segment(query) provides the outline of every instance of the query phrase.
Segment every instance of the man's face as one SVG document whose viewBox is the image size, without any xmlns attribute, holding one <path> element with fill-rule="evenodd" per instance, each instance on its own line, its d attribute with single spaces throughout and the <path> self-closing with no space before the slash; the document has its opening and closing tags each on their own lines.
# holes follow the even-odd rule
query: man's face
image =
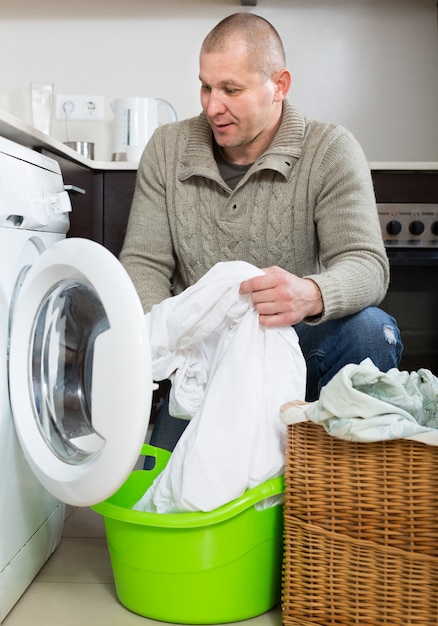
<svg viewBox="0 0 438 626">
<path fill-rule="evenodd" d="M 247 62 L 247 55 L 245 46 L 239 42 L 227 52 L 207 53 L 201 52 L 200 61 L 201 103 L 218 145 L 222 147 L 225 155 L 229 160 L 242 164 L 254 162 L 270 144 L 277 128 L 281 114 L 281 101 L 276 100 L 275 96 L 277 89 L 275 82 L 250 69 Z"/>
</svg>

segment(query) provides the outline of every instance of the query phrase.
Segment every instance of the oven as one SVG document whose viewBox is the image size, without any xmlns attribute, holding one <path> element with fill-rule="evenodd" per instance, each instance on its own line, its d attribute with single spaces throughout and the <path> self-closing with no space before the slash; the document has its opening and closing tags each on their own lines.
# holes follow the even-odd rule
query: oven
<svg viewBox="0 0 438 626">
<path fill-rule="evenodd" d="M 391 268 L 391 278 L 388 292 L 381 306 L 397 320 L 401 332 L 404 349 L 399 369 L 411 371 L 421 368 L 428 368 L 438 375 L 438 168 L 416 170 L 372 170 L 372 174 L 382 232 Z"/>
</svg>

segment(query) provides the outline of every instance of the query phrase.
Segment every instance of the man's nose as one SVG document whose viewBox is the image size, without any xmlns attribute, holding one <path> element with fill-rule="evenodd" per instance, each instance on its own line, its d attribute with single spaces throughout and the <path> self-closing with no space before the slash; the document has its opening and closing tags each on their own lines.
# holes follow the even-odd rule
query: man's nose
<svg viewBox="0 0 438 626">
<path fill-rule="evenodd" d="M 211 117 L 219 113 L 223 113 L 226 108 L 220 93 L 212 90 L 209 95 L 206 110 L 206 114 Z"/>
</svg>

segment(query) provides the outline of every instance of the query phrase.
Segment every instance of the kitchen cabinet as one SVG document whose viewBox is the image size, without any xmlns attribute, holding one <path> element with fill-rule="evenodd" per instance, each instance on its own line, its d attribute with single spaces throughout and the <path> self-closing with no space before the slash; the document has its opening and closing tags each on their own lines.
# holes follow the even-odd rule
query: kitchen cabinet
<svg viewBox="0 0 438 626">
<path fill-rule="evenodd" d="M 103 213 L 103 245 L 117 256 L 118 256 L 122 247 L 125 234 L 131 204 L 135 186 L 136 176 L 136 171 L 107 171 L 102 173 Z"/>
<path fill-rule="evenodd" d="M 122 247 L 135 185 L 136 175 L 136 170 L 108 170 L 104 171 L 92 170 L 80 164 L 46 150 L 41 151 L 59 162 L 65 185 L 69 190 L 72 207 L 70 219 L 71 224 L 68 237 L 81 237 L 93 240 L 103 245 L 118 257 Z"/>
</svg>

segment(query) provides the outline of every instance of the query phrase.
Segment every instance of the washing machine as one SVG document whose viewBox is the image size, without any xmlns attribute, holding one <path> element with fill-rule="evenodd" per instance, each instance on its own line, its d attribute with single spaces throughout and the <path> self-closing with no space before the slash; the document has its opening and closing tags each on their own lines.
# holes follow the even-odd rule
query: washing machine
<svg viewBox="0 0 438 626">
<path fill-rule="evenodd" d="M 71 206 L 58 163 L 52 159 L 0 137 L 0 592 L 0 621 L 4 618 L 60 542 L 64 518 L 64 502 L 76 506 L 88 506 L 104 500 L 118 489 L 134 467 L 147 432 L 153 389 L 148 331 L 139 298 L 131 281 L 118 260 L 102 246 L 86 239 L 67 238 Z"/>
</svg>

